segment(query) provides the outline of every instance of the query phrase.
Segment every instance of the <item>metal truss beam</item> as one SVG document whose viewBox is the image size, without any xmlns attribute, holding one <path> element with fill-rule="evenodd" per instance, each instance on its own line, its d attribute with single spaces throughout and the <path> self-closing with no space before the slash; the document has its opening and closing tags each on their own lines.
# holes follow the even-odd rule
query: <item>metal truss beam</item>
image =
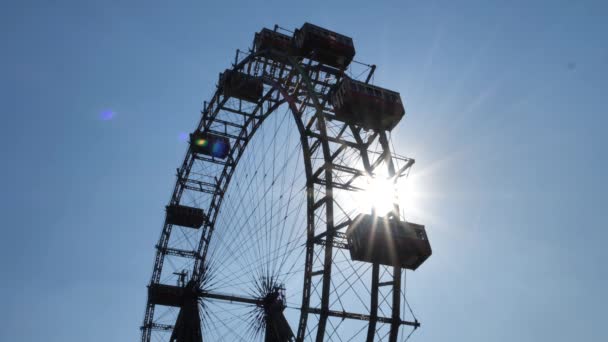
<svg viewBox="0 0 608 342">
<path fill-rule="evenodd" d="M 320 134 L 309 130 L 309 131 L 306 132 L 308 136 L 317 139 L 326 139 L 327 141 L 340 144 L 344 144 L 350 147 L 359 149 L 360 147 L 359 145 L 353 142 L 341 139 L 328 136 L 324 137 Z"/>
<path fill-rule="evenodd" d="M 326 310 L 325 314 L 329 316 L 336 317 L 344 319 L 354 319 L 366 321 L 371 321 L 371 316 L 363 314 L 354 313 L 350 312 L 333 310 Z M 412 326 L 417 328 L 420 327 L 420 323 L 416 319 L 414 322 L 402 320 L 399 320 L 395 323 L 402 325 Z M 388 317 L 382 317 L 380 316 L 376 318 L 377 322 L 384 323 L 394 323 L 393 319 Z M 307 313 L 317 314 L 321 315 L 323 311 L 319 308 L 309 308 Z"/>
<path fill-rule="evenodd" d="M 159 331 L 172 331 L 174 327 L 173 325 L 163 324 L 156 323 L 152 323 L 144 326 L 142 326 L 142 330 L 146 330 Z"/>
<path fill-rule="evenodd" d="M 179 249 L 167 247 L 165 248 L 161 248 L 161 246 L 157 245 L 156 244 L 156 248 L 160 250 L 164 255 L 176 256 L 195 259 L 201 257 L 197 255 L 195 251 L 192 251 Z"/>
<path fill-rule="evenodd" d="M 199 298 L 204 298 L 220 300 L 237 303 L 248 304 L 259 306 L 263 306 L 263 301 L 262 299 L 246 297 L 239 296 L 226 294 L 217 293 L 206 291 L 199 291 Z"/>
</svg>

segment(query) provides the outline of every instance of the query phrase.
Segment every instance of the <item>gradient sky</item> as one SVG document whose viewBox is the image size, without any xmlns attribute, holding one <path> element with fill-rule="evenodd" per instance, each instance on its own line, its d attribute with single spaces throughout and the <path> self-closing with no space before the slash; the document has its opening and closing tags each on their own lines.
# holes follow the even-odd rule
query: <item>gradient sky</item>
<svg viewBox="0 0 608 342">
<path fill-rule="evenodd" d="M 308 1 L 287 5 L 287 1 L 242 2 L 230 1 L 2 1 L 0 7 L 1 190 L 0 287 L 0 341 L 137 341 L 157 242 L 176 170 L 185 152 L 184 134 L 195 128 L 202 102 L 211 96 L 219 72 L 229 65 L 237 48 L 249 48 L 255 31 L 276 24 L 292 29 L 307 21 L 353 36 L 359 61 L 378 64 L 375 83 L 401 92 L 408 114 L 392 134 L 398 152 L 417 159 L 410 181 L 408 219 L 426 224 L 434 253 L 424 266 L 408 276 L 408 297 L 423 327 L 413 335 L 412 341 L 608 341 L 605 321 L 608 304 L 607 229 L 608 209 L 606 196 L 608 64 L 608 1 L 385 1 Z"/>
</svg>

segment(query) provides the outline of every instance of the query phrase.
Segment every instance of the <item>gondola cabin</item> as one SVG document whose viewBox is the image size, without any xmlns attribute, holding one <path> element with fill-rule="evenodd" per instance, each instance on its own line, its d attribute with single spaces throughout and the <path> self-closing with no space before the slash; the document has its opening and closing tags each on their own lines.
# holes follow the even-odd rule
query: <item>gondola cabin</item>
<svg viewBox="0 0 608 342">
<path fill-rule="evenodd" d="M 205 223 L 206 217 L 203 210 L 199 208 L 197 208 L 179 205 L 170 205 L 166 207 L 166 219 L 167 223 L 174 225 L 191 228 L 198 229 Z"/>
<path fill-rule="evenodd" d="M 417 269 L 432 253 L 424 226 L 399 220 L 395 218 L 386 218 L 369 215 L 360 214 L 351 223 L 346 232 L 350 253 L 353 260 L 400 267 L 413 270 Z"/>
<path fill-rule="evenodd" d="M 149 302 L 158 305 L 177 307 L 181 307 L 184 302 L 186 291 L 187 290 L 183 287 L 161 284 L 150 284 L 148 287 L 148 294 Z"/>
<path fill-rule="evenodd" d="M 232 97 L 251 102 L 257 103 L 263 97 L 263 83 L 261 79 L 244 73 L 227 69 L 224 73 L 220 73 L 220 87 L 223 95 L 227 97 Z"/>
<path fill-rule="evenodd" d="M 221 159 L 225 159 L 228 155 L 230 151 L 230 140 L 226 137 L 214 134 L 197 131 L 197 132 L 190 134 L 190 144 L 191 148 L 194 153 L 208 155 L 217 158 Z"/>
<path fill-rule="evenodd" d="M 285 56 L 290 53 L 292 49 L 291 42 L 291 37 L 287 35 L 265 28 L 264 27 L 261 31 L 255 34 L 254 43 L 254 47 L 256 52 L 264 52 L 262 51 L 270 52 L 265 56 L 269 56 L 273 51 L 281 54 L 285 54 Z M 272 54 L 273 57 L 276 57 L 276 54 Z M 281 60 L 285 60 L 282 57 Z"/>
<path fill-rule="evenodd" d="M 366 129 L 373 129 L 392 130 L 399 122 L 405 114 L 405 110 L 399 93 L 394 91 L 375 86 L 344 77 L 333 92 L 330 99 L 332 105 L 338 120 L 348 123 L 358 125 Z"/>
<path fill-rule="evenodd" d="M 355 50 L 352 38 L 337 33 L 306 22 L 301 28 L 296 30 L 293 36 L 293 45 L 297 53 L 304 57 L 310 58 L 324 64 L 332 66 L 341 69 L 347 68 L 354 58 Z"/>
</svg>

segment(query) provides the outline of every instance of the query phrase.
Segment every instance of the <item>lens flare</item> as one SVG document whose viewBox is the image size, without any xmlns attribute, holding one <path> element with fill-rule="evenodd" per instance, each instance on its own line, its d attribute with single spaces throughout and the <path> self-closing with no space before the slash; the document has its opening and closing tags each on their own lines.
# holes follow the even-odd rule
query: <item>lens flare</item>
<svg viewBox="0 0 608 342">
<path fill-rule="evenodd" d="M 108 109 L 107 110 L 103 110 L 99 115 L 100 119 L 104 121 L 108 121 L 113 119 L 116 115 L 117 114 L 113 111 Z"/>
<path fill-rule="evenodd" d="M 220 157 L 225 155 L 228 151 L 228 145 L 224 144 L 221 140 L 216 140 L 218 141 L 215 141 L 212 147 L 212 154 L 217 157 Z"/>
</svg>

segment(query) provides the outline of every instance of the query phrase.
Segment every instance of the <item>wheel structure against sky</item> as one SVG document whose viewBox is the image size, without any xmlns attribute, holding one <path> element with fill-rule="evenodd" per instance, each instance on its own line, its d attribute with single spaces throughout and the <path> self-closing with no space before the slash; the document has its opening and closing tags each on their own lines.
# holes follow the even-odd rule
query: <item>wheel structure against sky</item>
<svg viewBox="0 0 608 342">
<path fill-rule="evenodd" d="M 408 305 L 403 294 L 405 273 L 403 268 L 351 260 L 345 231 L 360 211 L 361 194 L 365 194 L 366 179 L 380 175 L 393 179 L 406 175 L 414 161 L 391 152 L 390 130 L 372 129 L 338 119 L 330 100 L 338 84 L 352 73 L 354 69 L 321 63 L 315 50 L 301 56 L 287 49 L 262 49 L 255 44 L 248 52 L 237 51 L 234 63 L 221 75 L 214 95 L 204 106 L 183 162 L 177 170 L 177 179 L 156 251 L 142 331 L 142 341 L 403 341 L 420 325 L 415 317 L 405 318 Z M 223 80 L 236 73 L 261 85 L 261 96 L 245 99 L 230 92 Z M 174 208 L 193 211 L 201 222 L 176 222 Z M 359 64 L 363 71 L 359 76 L 367 84 L 371 78 L 376 66 Z M 214 139 L 220 143 L 221 151 L 204 150 Z M 396 203 L 394 213 L 400 213 Z"/>
</svg>

